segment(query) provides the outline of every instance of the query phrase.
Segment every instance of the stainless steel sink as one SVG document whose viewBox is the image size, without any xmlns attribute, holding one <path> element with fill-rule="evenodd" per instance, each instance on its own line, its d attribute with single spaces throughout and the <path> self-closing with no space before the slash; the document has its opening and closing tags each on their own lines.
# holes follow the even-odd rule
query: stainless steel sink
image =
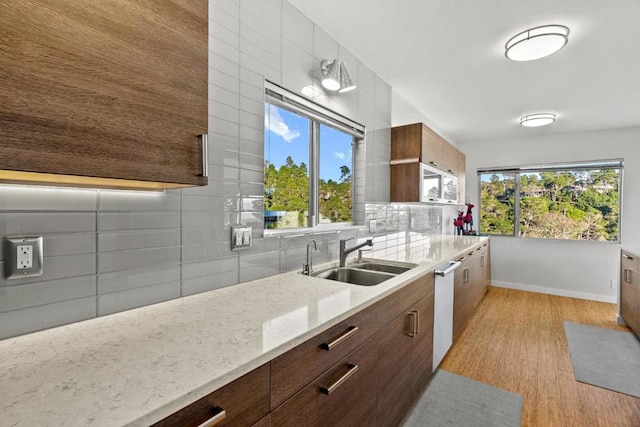
<svg viewBox="0 0 640 427">
<path fill-rule="evenodd" d="M 320 278 L 354 284 L 364 286 L 371 286 L 376 285 L 395 276 L 395 274 L 386 273 L 384 272 L 344 267 L 335 267 L 315 273 L 313 276 Z"/>
<path fill-rule="evenodd" d="M 387 261 L 366 260 L 368 261 L 352 264 L 347 267 L 334 267 L 314 273 L 313 276 L 320 278 L 364 286 L 373 286 L 411 269 L 417 266 L 417 264 Z"/>
<path fill-rule="evenodd" d="M 387 262 L 383 263 L 374 261 L 369 261 L 365 262 L 352 264 L 349 266 L 352 268 L 368 270 L 384 272 L 393 274 L 397 275 L 409 270 L 417 266 L 416 264 L 404 263 L 395 263 Z"/>
</svg>

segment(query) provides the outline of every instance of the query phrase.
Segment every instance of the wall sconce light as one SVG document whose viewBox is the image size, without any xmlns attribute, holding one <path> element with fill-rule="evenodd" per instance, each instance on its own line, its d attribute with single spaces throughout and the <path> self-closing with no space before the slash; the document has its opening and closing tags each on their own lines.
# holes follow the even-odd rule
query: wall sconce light
<svg viewBox="0 0 640 427">
<path fill-rule="evenodd" d="M 327 60 L 323 60 L 321 64 L 321 69 L 323 77 L 321 82 L 322 86 L 328 90 L 342 93 L 350 91 L 357 87 L 349 73 L 345 63 L 336 59 L 331 61 Z"/>
</svg>

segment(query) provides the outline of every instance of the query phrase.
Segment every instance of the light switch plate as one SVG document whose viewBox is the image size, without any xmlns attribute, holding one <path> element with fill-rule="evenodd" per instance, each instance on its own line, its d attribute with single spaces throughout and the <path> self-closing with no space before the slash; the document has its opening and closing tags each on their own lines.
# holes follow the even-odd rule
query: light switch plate
<svg viewBox="0 0 640 427">
<path fill-rule="evenodd" d="M 231 226 L 231 250 L 240 250 L 250 248 L 252 245 L 252 226 Z"/>
<path fill-rule="evenodd" d="M 43 236 L 9 236 L 4 239 L 5 269 L 5 277 L 8 279 L 17 279 L 35 276 L 41 276 L 43 273 Z"/>
</svg>

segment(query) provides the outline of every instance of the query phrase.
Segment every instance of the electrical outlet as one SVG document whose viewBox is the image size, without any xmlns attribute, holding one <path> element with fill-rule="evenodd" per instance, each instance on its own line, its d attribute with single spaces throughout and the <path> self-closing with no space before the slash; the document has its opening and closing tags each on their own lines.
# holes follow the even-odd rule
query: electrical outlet
<svg viewBox="0 0 640 427">
<path fill-rule="evenodd" d="M 239 226 L 232 226 L 231 250 L 236 250 L 247 249 L 252 247 L 252 226 Z"/>
<path fill-rule="evenodd" d="M 611 289 L 617 289 L 617 280 L 613 279 L 611 281 Z"/>
<path fill-rule="evenodd" d="M 411 217 L 410 219 L 410 223 L 409 225 L 410 229 L 414 229 L 415 227 L 415 218 Z"/>
<path fill-rule="evenodd" d="M 19 270 L 28 269 L 33 267 L 33 245 L 17 245 L 17 269 Z"/>
<path fill-rule="evenodd" d="M 39 276 L 43 274 L 43 237 L 39 236 L 13 236 L 4 238 L 5 260 L 4 266 L 5 268 L 5 277 L 8 279 L 17 279 L 35 276 Z"/>
<path fill-rule="evenodd" d="M 376 220 L 373 219 L 369 221 L 369 232 L 371 233 L 375 233 L 376 231 Z"/>
</svg>

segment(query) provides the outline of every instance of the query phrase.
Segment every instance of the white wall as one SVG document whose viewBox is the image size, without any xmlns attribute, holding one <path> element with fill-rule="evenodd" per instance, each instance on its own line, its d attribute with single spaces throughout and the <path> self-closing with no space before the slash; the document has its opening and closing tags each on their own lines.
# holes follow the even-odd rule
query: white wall
<svg viewBox="0 0 640 427">
<path fill-rule="evenodd" d="M 392 88 L 391 97 L 391 125 L 394 126 L 416 123 L 420 122 L 425 124 L 441 136 L 451 144 L 457 146 L 456 141 L 449 137 L 436 125 L 426 116 Z"/>
<path fill-rule="evenodd" d="M 545 163 L 624 158 L 621 237 L 622 244 L 634 245 L 640 242 L 640 222 L 636 217 L 640 209 L 640 127 L 610 130 L 533 136 L 513 139 L 482 141 L 466 141 L 459 143 L 459 148 L 467 154 L 467 195 L 477 207 L 479 196 L 477 176 L 477 168 Z M 612 302 L 616 302 L 618 291 L 611 288 L 611 280 L 619 280 L 619 245 L 601 242 L 557 241 L 506 237 L 492 237 L 492 280 L 494 285 L 566 296 Z"/>
</svg>

